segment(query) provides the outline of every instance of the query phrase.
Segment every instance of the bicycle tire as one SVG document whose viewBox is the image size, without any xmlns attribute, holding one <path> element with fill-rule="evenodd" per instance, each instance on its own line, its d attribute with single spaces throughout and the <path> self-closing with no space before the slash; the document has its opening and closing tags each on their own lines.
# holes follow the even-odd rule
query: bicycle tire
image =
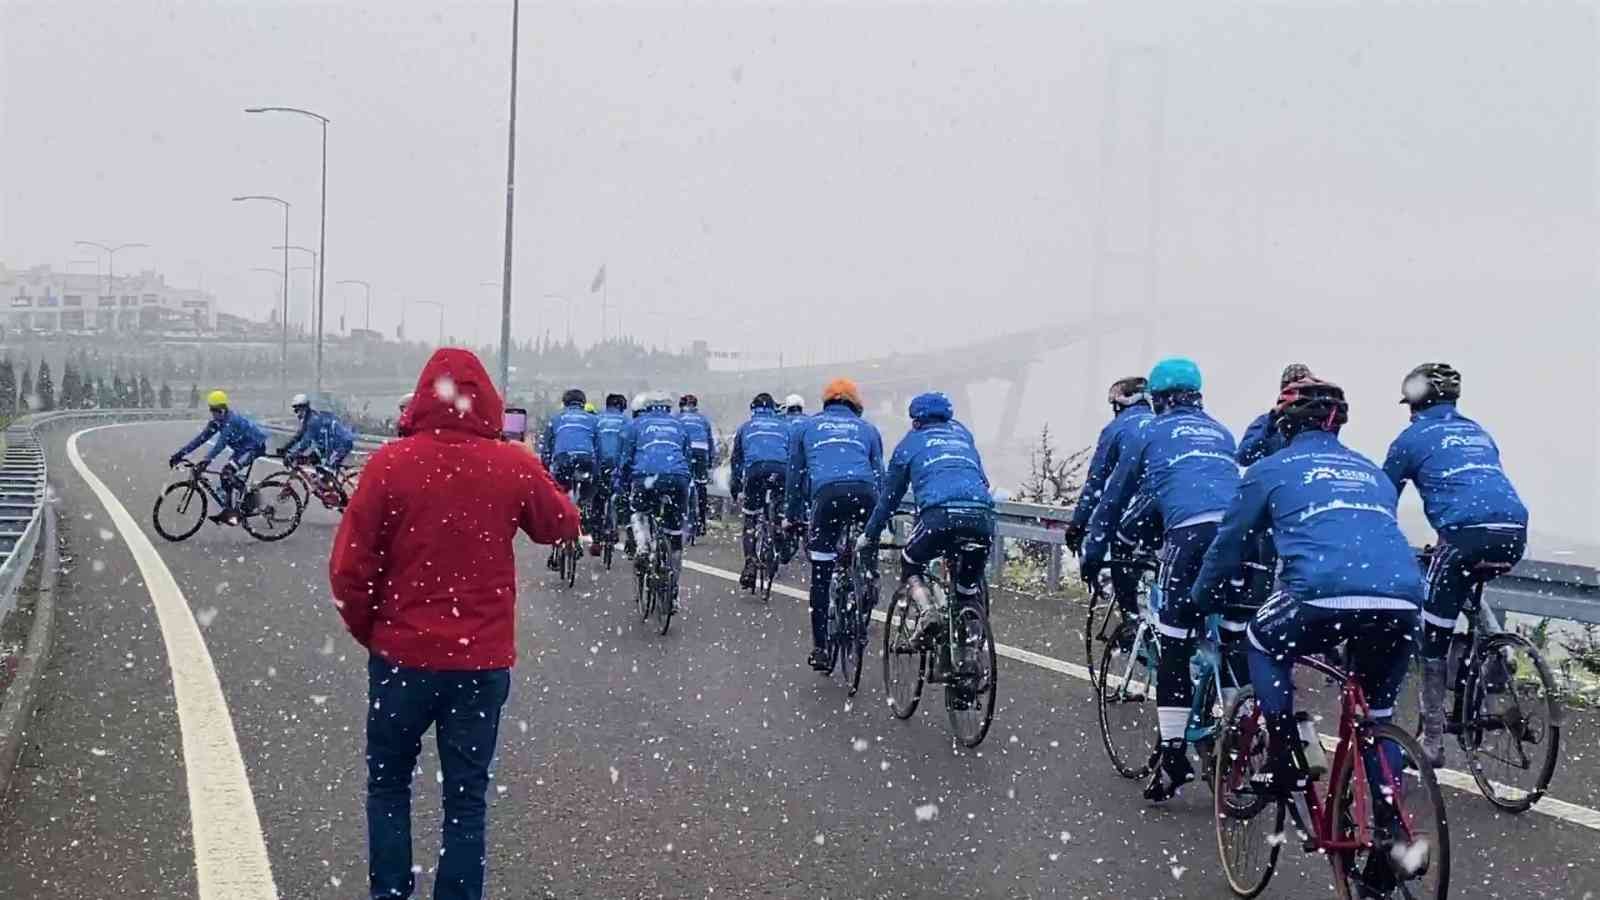
<svg viewBox="0 0 1600 900">
<path fill-rule="evenodd" d="M 975 624 L 981 632 L 976 647 L 976 660 L 979 665 L 979 673 L 970 679 L 976 683 L 971 700 L 963 699 L 959 690 L 967 679 L 963 677 L 961 686 L 953 680 L 945 685 L 944 692 L 947 717 L 958 742 L 967 749 L 975 748 L 983 742 L 992 724 L 997 700 L 998 678 L 997 655 L 993 633 L 988 617 L 986 603 L 959 610 L 955 618 L 967 621 L 967 625 L 951 629 L 953 633 L 960 634 Z M 977 703 L 977 709 L 962 703 Z"/>
<path fill-rule="evenodd" d="M 1248 783 L 1251 776 L 1267 763 L 1268 737 L 1252 688 L 1243 687 L 1223 713 L 1212 775 L 1215 829 L 1220 860 L 1230 890 L 1235 896 L 1249 900 L 1264 892 L 1276 871 L 1282 847 L 1287 805 L 1280 800 L 1270 800 L 1254 793 L 1236 794 L 1235 789 Z M 1243 717 L 1254 721 L 1253 731 L 1241 765 L 1239 761 L 1240 722 Z M 1273 810 L 1266 822 L 1271 828 L 1263 835 L 1249 828 L 1268 812 L 1269 804 Z M 1250 864 L 1245 856 L 1266 847 L 1266 860 L 1259 865 Z"/>
<path fill-rule="evenodd" d="M 655 611 L 660 635 L 665 636 L 668 632 L 675 609 L 673 577 L 663 552 L 658 549 L 656 557 L 657 573 L 660 577 L 651 579 L 656 586 L 652 589 L 656 592 Z"/>
<path fill-rule="evenodd" d="M 206 491 L 190 480 L 168 484 L 155 500 L 152 509 L 152 523 L 157 533 L 166 540 L 175 543 L 185 541 L 197 533 L 207 520 L 209 498 Z M 183 516 L 195 503 L 198 498 L 198 514 L 192 525 L 186 525 L 173 529 L 166 528 L 161 521 L 161 511 L 165 508 L 173 509 Z M 165 506 L 177 492 L 185 492 L 181 499 L 171 501 L 173 506 Z"/>
<path fill-rule="evenodd" d="M 865 637 L 859 613 L 852 607 L 846 609 L 841 617 L 840 652 L 840 661 L 843 667 L 843 675 L 847 689 L 847 696 L 854 696 L 859 688 L 864 661 Z"/>
<path fill-rule="evenodd" d="M 1420 892 L 1408 888 L 1403 894 L 1423 900 L 1444 900 L 1448 895 L 1450 859 L 1449 831 L 1445 805 L 1433 767 L 1428 763 L 1417 738 L 1402 728 L 1390 723 L 1376 724 L 1368 722 L 1360 725 L 1355 739 L 1358 752 L 1346 755 L 1347 763 L 1332 774 L 1329 784 L 1330 821 L 1337 823 L 1334 840 L 1353 841 L 1361 831 L 1352 811 L 1354 790 L 1370 790 L 1369 783 L 1353 784 L 1357 754 L 1366 755 L 1368 744 L 1393 743 L 1403 755 L 1397 777 L 1404 790 L 1387 789 L 1389 795 L 1398 795 L 1408 808 L 1413 800 L 1419 800 L 1414 813 L 1398 817 L 1407 832 L 1400 855 L 1419 877 L 1404 882 L 1427 881 Z M 1328 852 L 1334 875 L 1334 884 L 1338 900 L 1354 900 L 1363 895 L 1353 889 L 1361 878 L 1375 845 L 1360 850 Z M 1432 814 L 1433 828 L 1418 827 L 1418 813 Z M 1364 824 L 1369 833 L 1377 826 L 1370 822 Z M 1419 851 L 1426 858 L 1413 858 L 1413 851 Z M 1398 847 L 1389 850 L 1392 859 Z"/>
<path fill-rule="evenodd" d="M 307 502 L 295 489 L 292 476 L 280 472 L 270 476 L 245 490 L 256 494 L 255 508 L 248 514 L 240 514 L 240 521 L 245 531 L 258 540 L 269 543 L 280 541 L 294 534 L 301 523 Z M 285 503 L 289 505 L 290 511 L 280 519 L 278 504 Z M 286 523 L 281 531 L 272 530 L 274 524 L 280 521 Z"/>
<path fill-rule="evenodd" d="M 575 584 L 578 561 L 581 551 L 581 545 L 574 540 L 564 543 L 562 557 L 562 578 L 568 588 L 572 588 Z"/>
<path fill-rule="evenodd" d="M 891 713 L 898 719 L 905 720 L 915 713 L 920 700 L 925 680 L 927 653 L 911 645 L 914 623 L 911 610 L 911 599 L 904 590 L 899 590 L 892 596 L 886 617 L 882 650 L 884 685 Z"/>
<path fill-rule="evenodd" d="M 1157 668 L 1139 654 L 1143 643 L 1138 636 L 1138 624 L 1124 619 L 1117 632 L 1103 645 L 1100 670 L 1094 693 L 1103 745 L 1115 770 L 1124 778 L 1140 780 L 1151 773 L 1151 749 L 1159 739 L 1155 692 Z M 1112 699 L 1118 708 L 1126 705 L 1139 710 L 1148 710 L 1150 720 L 1148 726 L 1136 722 L 1129 726 L 1113 721 L 1111 713 Z M 1121 661 L 1120 645 L 1124 629 L 1134 631 L 1134 643 L 1127 655 L 1126 666 Z M 1155 642 L 1147 630 L 1143 641 L 1148 641 L 1153 654 Z"/>
<path fill-rule="evenodd" d="M 646 573 L 635 569 L 637 608 L 642 621 L 649 621 L 653 612 L 653 593 L 649 588 L 647 583 L 648 579 Z"/>
<path fill-rule="evenodd" d="M 1493 635 L 1481 642 L 1473 674 L 1466 687 L 1465 721 L 1461 730 L 1461 743 L 1472 763 L 1469 767 L 1484 797 L 1499 809 L 1515 814 L 1527 811 L 1542 798 L 1549 785 L 1559 758 L 1561 711 L 1554 679 L 1543 657 L 1529 640 L 1517 634 L 1501 633 Z M 1513 733 L 1501 716 L 1498 730 L 1475 726 L 1492 717 L 1480 715 L 1491 698 L 1485 665 L 1503 649 L 1519 650 L 1534 666 L 1543 695 L 1534 702 L 1544 708 L 1533 717 L 1519 700 L 1513 725 L 1526 729 L 1529 721 L 1540 723 L 1544 757 L 1536 763 L 1530 758 L 1530 771 L 1536 773 L 1531 790 L 1495 781 L 1484 760 L 1499 758 L 1483 750 L 1485 741 L 1490 734 L 1505 736 Z M 1513 690 L 1518 683 L 1514 672 L 1507 687 Z M 1521 738 L 1516 740 L 1518 757 L 1523 755 Z"/>
</svg>

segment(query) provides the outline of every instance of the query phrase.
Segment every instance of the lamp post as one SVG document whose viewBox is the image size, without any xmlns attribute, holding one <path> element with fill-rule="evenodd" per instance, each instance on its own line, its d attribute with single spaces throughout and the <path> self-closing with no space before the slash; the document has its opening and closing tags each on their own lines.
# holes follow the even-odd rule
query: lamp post
<svg viewBox="0 0 1600 900">
<path fill-rule="evenodd" d="M 282 286 L 282 301 L 280 363 L 280 396 L 287 390 L 288 302 L 288 276 L 289 270 L 288 257 L 289 221 L 290 203 L 273 195 L 242 195 L 231 198 L 236 202 L 241 202 L 254 200 L 273 202 L 281 205 L 283 212 L 284 232 L 283 245 Z"/>
<path fill-rule="evenodd" d="M 513 14 L 511 32 L 510 94 L 508 124 L 508 150 L 506 192 L 506 220 L 504 234 L 504 257 L 501 284 L 501 301 L 500 370 L 502 395 L 509 396 L 511 324 L 513 253 L 514 185 L 517 96 L 517 57 L 520 5 L 519 0 L 513 0 Z"/>
<path fill-rule="evenodd" d="M 371 329 L 371 293 L 372 287 L 370 283 L 364 280 L 356 279 L 344 279 L 335 283 L 342 285 L 349 284 L 359 285 L 363 287 L 365 292 L 365 328 L 370 331 Z M 344 329 L 348 332 L 348 326 Z"/>
<path fill-rule="evenodd" d="M 135 242 L 131 243 L 125 243 L 112 246 L 97 242 L 78 240 L 74 244 L 96 248 L 106 253 L 107 257 L 107 288 L 108 294 L 114 294 L 114 262 L 115 254 L 123 249 L 142 248 L 149 248 L 148 244 Z"/>
<path fill-rule="evenodd" d="M 321 125 L 321 204 L 319 234 L 318 267 L 316 276 L 317 290 L 315 369 L 315 390 L 317 397 L 321 396 L 323 376 L 323 321 L 324 317 L 323 286 L 325 266 L 327 144 L 327 129 L 330 119 L 315 112 L 299 108 L 274 106 L 246 108 L 247 113 L 263 113 L 280 112 L 301 115 L 315 120 Z M 286 230 L 285 245 L 288 240 Z"/>
<path fill-rule="evenodd" d="M 317 307 L 321 302 L 319 256 L 318 251 L 299 245 L 288 245 L 286 249 L 304 252 L 310 255 L 313 274 L 312 296 L 309 298 L 308 307 Z M 316 310 L 312 308 L 308 308 L 307 329 L 311 328 L 311 319 Z M 274 245 L 272 249 L 279 250 L 284 248 Z"/>
</svg>

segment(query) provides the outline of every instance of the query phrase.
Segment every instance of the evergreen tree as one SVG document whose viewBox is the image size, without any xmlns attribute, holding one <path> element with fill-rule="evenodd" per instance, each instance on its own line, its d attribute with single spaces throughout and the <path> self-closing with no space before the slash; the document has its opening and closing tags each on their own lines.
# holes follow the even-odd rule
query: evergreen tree
<svg viewBox="0 0 1600 900">
<path fill-rule="evenodd" d="M 139 377 L 139 404 L 141 408 L 152 409 L 156 407 L 156 397 L 150 381 L 147 375 L 141 373 Z"/>
<path fill-rule="evenodd" d="M 127 399 L 127 391 L 126 386 L 119 373 L 114 373 L 111 390 L 112 398 L 112 403 L 108 405 L 114 408 L 124 408 L 128 406 Z"/>
<path fill-rule="evenodd" d="M 109 409 L 117 407 L 117 398 L 113 388 L 102 379 L 97 379 L 95 388 L 96 392 L 96 401 L 99 408 Z"/>
<path fill-rule="evenodd" d="M 189 409 L 199 409 L 201 400 L 200 392 L 197 384 L 192 384 L 189 401 Z"/>
<path fill-rule="evenodd" d="M 173 393 L 169 383 L 163 380 L 159 393 L 159 405 L 161 409 L 171 409 L 173 405 Z"/>
<path fill-rule="evenodd" d="M 19 409 L 24 411 L 31 410 L 36 400 L 34 394 L 31 364 L 25 361 L 22 367 L 22 377 L 19 396 Z"/>
<path fill-rule="evenodd" d="M 62 382 L 59 401 L 62 409 L 76 409 L 81 407 L 80 396 L 80 378 L 78 369 L 73 363 L 70 354 L 63 366 Z"/>
<path fill-rule="evenodd" d="M 36 391 L 38 398 L 36 409 L 40 411 L 50 411 L 55 409 L 55 395 L 54 386 L 48 361 L 42 359 L 40 364 L 38 377 L 36 385 Z"/>
<path fill-rule="evenodd" d="M 8 417 L 16 412 L 17 405 L 17 389 L 14 364 L 7 356 L 0 364 L 0 417 Z"/>
</svg>

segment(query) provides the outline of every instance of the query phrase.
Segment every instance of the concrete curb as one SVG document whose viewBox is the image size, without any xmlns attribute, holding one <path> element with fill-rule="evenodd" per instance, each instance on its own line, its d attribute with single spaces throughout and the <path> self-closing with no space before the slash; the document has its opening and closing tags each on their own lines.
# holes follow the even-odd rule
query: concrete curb
<svg viewBox="0 0 1600 900">
<path fill-rule="evenodd" d="M 36 558 L 42 561 L 33 619 L 25 650 L 19 662 L 14 679 L 0 708 L 0 798 L 7 793 L 31 718 L 40 674 L 49 656 L 53 637 L 54 593 L 58 575 L 59 561 L 55 509 L 46 501 L 43 512 L 44 517 L 42 539 Z"/>
</svg>

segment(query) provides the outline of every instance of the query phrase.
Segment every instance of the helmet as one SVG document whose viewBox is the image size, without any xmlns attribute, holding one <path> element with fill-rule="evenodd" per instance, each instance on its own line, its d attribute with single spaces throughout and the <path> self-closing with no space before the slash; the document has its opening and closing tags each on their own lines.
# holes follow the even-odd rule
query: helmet
<svg viewBox="0 0 1600 900">
<path fill-rule="evenodd" d="M 1283 369 L 1280 380 L 1280 389 L 1285 388 L 1295 382 L 1306 380 L 1314 377 L 1309 367 L 1302 363 L 1294 363 L 1288 365 Z"/>
<path fill-rule="evenodd" d="M 686 393 L 680 397 L 679 402 L 680 409 L 688 408 L 692 409 L 698 407 L 698 400 L 697 396 L 691 393 Z"/>
<path fill-rule="evenodd" d="M 804 407 L 804 401 L 802 395 L 791 393 L 784 398 L 783 403 L 784 408 L 792 412 L 797 411 L 803 411 Z"/>
<path fill-rule="evenodd" d="M 294 395 L 290 402 L 291 409 L 296 409 L 304 407 L 309 407 L 309 398 L 303 393 L 299 393 Z"/>
<path fill-rule="evenodd" d="M 413 393 L 407 393 L 400 398 L 398 405 L 398 409 L 403 412 L 411 403 L 414 397 Z"/>
<path fill-rule="evenodd" d="M 934 420 L 948 420 L 953 418 L 953 406 L 950 400 L 945 394 L 938 392 L 929 392 L 918 395 L 909 403 L 908 415 L 915 424 Z"/>
<path fill-rule="evenodd" d="M 1107 400 L 1114 409 L 1119 411 L 1148 400 L 1148 382 L 1146 378 L 1141 376 L 1129 376 L 1117 380 L 1109 386 Z"/>
<path fill-rule="evenodd" d="M 862 413 L 863 407 L 858 387 L 853 380 L 846 378 L 837 378 L 827 383 L 822 392 L 822 401 L 824 405 L 833 402 L 842 402 L 852 407 L 857 414 Z"/>
<path fill-rule="evenodd" d="M 750 406 L 751 410 L 760 409 L 773 409 L 775 406 L 775 402 L 771 394 L 766 392 L 761 392 L 753 397 Z"/>
<path fill-rule="evenodd" d="M 1148 379 L 1148 390 L 1155 394 L 1178 391 L 1186 391 L 1199 392 L 1202 387 L 1202 378 L 1198 366 L 1190 359 L 1179 357 L 1171 357 L 1159 361 L 1152 369 Z"/>
<path fill-rule="evenodd" d="M 592 414 L 596 413 L 597 409 L 592 402 L 585 402 L 583 407 L 585 412 Z"/>
<path fill-rule="evenodd" d="M 660 390 L 646 392 L 644 396 L 644 409 L 655 409 L 670 410 L 672 403 L 671 397 L 668 392 Z"/>
<path fill-rule="evenodd" d="M 563 393 L 562 400 L 563 405 L 567 406 L 576 405 L 582 405 L 586 403 L 586 395 L 581 389 L 575 388 L 570 388 Z"/>
<path fill-rule="evenodd" d="M 1348 405 L 1343 390 L 1338 385 L 1308 375 L 1283 387 L 1274 410 L 1279 430 L 1290 437 L 1303 431 L 1314 429 L 1335 432 L 1348 421 Z"/>
<path fill-rule="evenodd" d="M 228 408 L 230 404 L 228 394 L 220 389 L 211 391 L 207 397 L 207 404 L 210 409 L 215 410 Z"/>
<path fill-rule="evenodd" d="M 606 396 L 605 401 L 607 409 L 624 410 L 628 409 L 628 399 L 623 395 L 615 393 L 611 393 Z"/>
<path fill-rule="evenodd" d="M 1411 370 L 1403 381 L 1401 403 L 1410 405 L 1414 409 L 1424 408 L 1438 402 L 1458 400 L 1461 392 L 1460 373 L 1447 363 L 1424 363 Z"/>
</svg>

